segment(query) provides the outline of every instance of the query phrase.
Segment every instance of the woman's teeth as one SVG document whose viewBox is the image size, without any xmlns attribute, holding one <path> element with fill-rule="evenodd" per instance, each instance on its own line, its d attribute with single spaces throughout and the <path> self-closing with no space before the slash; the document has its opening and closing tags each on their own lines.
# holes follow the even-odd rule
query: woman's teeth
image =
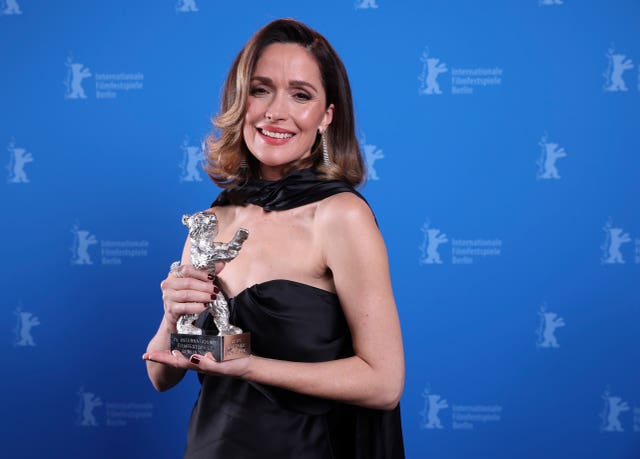
<svg viewBox="0 0 640 459">
<path fill-rule="evenodd" d="M 294 134 L 290 133 L 285 133 L 271 132 L 263 129 L 259 129 L 262 134 L 272 138 L 281 139 L 289 138 L 293 137 Z"/>
</svg>

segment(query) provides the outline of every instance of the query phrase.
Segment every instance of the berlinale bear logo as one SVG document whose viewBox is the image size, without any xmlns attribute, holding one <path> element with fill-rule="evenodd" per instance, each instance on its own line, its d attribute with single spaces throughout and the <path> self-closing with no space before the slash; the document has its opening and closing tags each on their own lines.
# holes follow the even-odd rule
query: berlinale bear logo
<svg viewBox="0 0 640 459">
<path fill-rule="evenodd" d="M 195 0 L 179 0 L 176 6 L 176 11 L 181 13 L 192 12 L 198 12 L 199 10 L 196 4 Z"/>
<path fill-rule="evenodd" d="M 608 66 L 604 75 L 605 81 L 605 85 L 604 90 L 609 92 L 628 91 L 628 89 L 623 78 L 623 75 L 625 71 L 633 68 L 633 64 L 630 58 L 629 60 L 626 55 L 616 53 L 614 48 L 612 46 L 608 51 L 606 56 L 608 60 Z"/>
<path fill-rule="evenodd" d="M 102 400 L 93 393 L 89 392 L 85 392 L 83 388 L 81 387 L 78 393 L 79 399 L 79 404 L 77 409 L 78 421 L 78 425 L 83 426 L 99 426 L 94 413 L 95 408 L 103 405 Z"/>
<path fill-rule="evenodd" d="M 438 247 L 442 244 L 448 242 L 447 234 L 441 233 L 439 229 L 429 227 L 430 223 L 426 221 L 421 229 L 423 236 L 423 241 L 419 248 L 421 255 L 419 261 L 419 265 L 430 264 L 442 264 L 442 261 L 438 252 Z"/>
<path fill-rule="evenodd" d="M 420 413 L 422 420 L 419 426 L 423 429 L 444 429 L 439 416 L 440 411 L 449 407 L 447 400 L 442 398 L 440 395 L 430 393 L 430 389 L 428 387 L 423 391 L 422 396 L 425 400 L 423 408 Z"/>
<path fill-rule="evenodd" d="M 538 336 L 537 347 L 546 348 L 560 348 L 555 333 L 558 328 L 565 326 L 564 318 L 558 317 L 558 314 L 553 312 L 547 311 L 546 305 L 542 305 L 538 313 L 540 317 L 540 324 L 537 333 Z"/>
<path fill-rule="evenodd" d="M 545 134 L 541 139 L 539 143 L 541 150 L 541 154 L 537 163 L 538 167 L 537 179 L 561 179 L 556 166 L 556 161 L 560 158 L 568 156 L 563 148 L 559 147 L 558 143 L 552 142 L 548 142 L 548 136 Z"/>
<path fill-rule="evenodd" d="M 204 154 L 201 148 L 193 145 L 189 145 L 189 141 L 186 137 L 180 147 L 183 153 L 183 159 L 180 165 L 182 172 L 180 177 L 180 181 L 192 182 L 197 181 L 197 182 L 202 181 L 199 170 L 201 164 L 204 159 Z"/>
<path fill-rule="evenodd" d="M 71 248 L 72 254 L 72 258 L 71 263 L 75 265 L 89 265 L 93 264 L 89 252 L 89 247 L 98 243 L 96 237 L 88 231 L 79 228 L 77 224 L 71 229 L 74 236 L 73 244 Z"/>
<path fill-rule="evenodd" d="M 600 416 L 602 419 L 601 431 L 606 432 L 624 432 L 624 429 L 619 418 L 622 413 L 630 410 L 628 403 L 624 401 L 618 396 L 614 396 L 610 394 L 609 390 L 606 390 L 603 395 L 602 398 L 605 402 L 603 411 Z"/>
<path fill-rule="evenodd" d="M 17 147 L 14 140 L 12 139 L 7 148 L 10 153 L 10 161 L 7 167 L 9 172 L 8 183 L 30 183 L 24 169 L 25 165 L 34 161 L 32 154 L 28 152 L 25 148 Z"/>
<path fill-rule="evenodd" d="M 375 168 L 374 167 L 374 163 L 378 160 L 384 158 L 383 151 L 375 146 L 377 145 L 368 144 L 366 141 L 366 136 L 363 134 L 359 140 L 361 150 L 364 152 L 365 160 L 367 168 L 367 178 L 370 180 L 379 180 L 379 177 Z"/>
<path fill-rule="evenodd" d="M 445 63 L 441 63 L 439 59 L 431 57 L 429 57 L 429 50 L 428 47 L 423 52 L 420 59 L 423 65 L 422 71 L 418 78 L 420 82 L 419 95 L 425 95 L 442 94 L 442 91 L 437 80 L 439 75 L 448 71 L 448 69 Z"/>
<path fill-rule="evenodd" d="M 20 306 L 16 308 L 15 314 L 18 322 L 15 330 L 16 334 L 16 346 L 35 346 L 36 344 L 31 333 L 33 327 L 40 325 L 40 322 L 38 317 L 29 312 L 23 311 Z"/>
<path fill-rule="evenodd" d="M 64 82 L 66 88 L 65 97 L 67 99 L 86 99 L 87 96 L 82 85 L 83 80 L 91 76 L 92 76 L 90 69 L 86 68 L 83 64 L 74 62 L 72 56 L 70 54 L 65 63 L 67 70 L 67 76 Z"/>
<path fill-rule="evenodd" d="M 601 261 L 604 264 L 624 264 L 625 262 L 621 250 L 623 244 L 631 242 L 631 238 L 629 234 L 624 232 L 622 228 L 614 227 L 611 219 L 610 219 L 603 228 L 605 235 L 605 242 L 601 247 L 603 254 Z"/>
<path fill-rule="evenodd" d="M 0 14 L 5 15 L 21 15 L 22 13 L 18 4 L 16 0 L 5 0 L 0 2 Z"/>
</svg>

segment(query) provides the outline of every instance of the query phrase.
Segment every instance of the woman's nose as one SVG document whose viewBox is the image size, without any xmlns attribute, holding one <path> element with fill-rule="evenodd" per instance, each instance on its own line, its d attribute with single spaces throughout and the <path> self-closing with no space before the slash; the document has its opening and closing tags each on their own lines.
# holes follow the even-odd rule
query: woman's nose
<svg viewBox="0 0 640 459">
<path fill-rule="evenodd" d="M 278 121 L 286 119 L 287 115 L 286 95 L 281 93 L 276 93 L 268 105 L 265 112 L 265 118 L 269 121 Z"/>
</svg>

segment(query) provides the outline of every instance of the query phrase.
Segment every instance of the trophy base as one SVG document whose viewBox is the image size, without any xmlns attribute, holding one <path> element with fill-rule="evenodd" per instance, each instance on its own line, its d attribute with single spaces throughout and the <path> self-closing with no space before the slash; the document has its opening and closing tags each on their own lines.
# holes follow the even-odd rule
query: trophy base
<svg viewBox="0 0 640 459">
<path fill-rule="evenodd" d="M 189 358 L 194 354 L 204 355 L 209 352 L 213 355 L 214 359 L 219 362 L 229 360 L 246 357 L 250 356 L 250 333 L 246 332 L 241 334 L 231 335 L 196 335 L 171 333 L 171 350 L 179 350 L 185 357 Z"/>
</svg>

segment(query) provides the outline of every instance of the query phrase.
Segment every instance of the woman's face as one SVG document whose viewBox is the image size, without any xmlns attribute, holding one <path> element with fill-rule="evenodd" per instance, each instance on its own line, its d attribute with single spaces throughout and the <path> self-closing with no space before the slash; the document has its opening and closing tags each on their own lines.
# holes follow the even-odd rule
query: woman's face
<svg viewBox="0 0 640 459">
<path fill-rule="evenodd" d="M 323 131 L 331 123 L 333 112 L 333 105 L 327 107 L 325 90 L 322 84 L 319 68 L 313 56 L 298 44 L 272 44 L 265 48 L 257 62 L 251 80 L 243 131 L 244 140 L 250 152 L 260 161 L 262 179 L 275 180 L 282 178 L 284 168 L 290 163 L 309 156 L 318 131 Z"/>
</svg>

